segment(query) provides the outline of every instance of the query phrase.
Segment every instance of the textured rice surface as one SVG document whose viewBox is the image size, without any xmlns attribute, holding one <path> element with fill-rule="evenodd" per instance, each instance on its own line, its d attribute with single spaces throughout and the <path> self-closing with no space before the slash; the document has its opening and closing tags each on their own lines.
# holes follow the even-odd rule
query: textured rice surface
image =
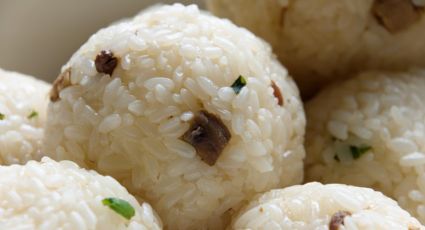
<svg viewBox="0 0 425 230">
<path fill-rule="evenodd" d="M 335 182 L 374 188 L 397 200 L 402 207 L 425 223 L 425 99 L 425 72 L 417 70 L 406 73 L 388 73 L 368 72 L 344 83 L 325 88 L 319 95 L 306 105 L 306 111 L 308 119 L 306 142 L 307 160 L 307 179 L 321 181 L 326 183 Z"/>
<path fill-rule="evenodd" d="M 51 86 L 46 83 L 29 76 L 18 73 L 5 71 L 0 69 L 0 153 L 0 164 L 5 165 L 19 163 L 25 163 L 30 160 L 37 160 L 41 159 L 41 145 L 43 134 L 43 128 L 46 118 L 46 113 L 48 102 L 48 92 Z"/>
<path fill-rule="evenodd" d="M 237 215 L 233 218 L 231 229 L 286 229 L 325 230 L 330 229 L 349 230 L 388 230 L 405 229 L 414 230 L 425 229 L 415 218 L 411 217 L 408 213 L 398 206 L 397 202 L 372 189 L 338 184 L 333 184 L 323 185 L 316 182 L 303 185 L 296 185 L 283 189 L 270 191 L 258 197 L 252 201 Z M 331 228 L 330 223 L 335 223 L 337 212 L 346 212 L 346 216 L 342 218 L 342 222 L 339 228 Z"/>
<path fill-rule="evenodd" d="M 222 229 L 232 211 L 256 193 L 301 182 L 303 175 L 303 161 L 304 155 L 303 141 L 305 118 L 297 88 L 283 67 L 274 59 L 269 46 L 249 32 L 235 26 L 226 20 L 221 20 L 199 11 L 196 6 L 173 5 L 152 9 L 127 22 L 121 23 L 102 30 L 90 38 L 63 68 L 64 71 L 70 68 L 72 85 L 60 91 L 60 99 L 50 104 L 45 142 L 46 151 L 55 159 L 70 159 L 81 165 L 115 177 L 133 192 L 147 198 L 160 215 L 166 227 L 174 229 Z M 194 147 L 180 138 L 189 129 L 192 119 L 202 109 L 218 117 L 229 130 L 232 137 L 215 164 L 210 166 L 201 160 Z M 111 50 L 118 61 L 112 76 L 97 73 L 94 60 L 102 50 Z M 240 75 L 244 76 L 248 83 L 237 95 L 230 86 Z M 272 86 L 274 80 L 283 98 L 283 106 L 279 105 Z"/>
<path fill-rule="evenodd" d="M 31 161 L 24 165 L 0 166 L 0 229 L 33 229 L 54 230 L 59 229 L 68 230 L 89 230 L 148 229 L 161 229 L 161 223 L 148 203 L 139 204 L 133 196 L 113 178 L 100 175 L 94 171 L 89 171 L 79 168 L 75 163 L 68 161 L 56 162 L 44 156 L 41 162 Z M 135 214 L 129 221 L 107 206 L 102 204 L 102 200 L 109 197 L 117 198 L 127 201 L 135 210 Z"/>
<path fill-rule="evenodd" d="M 249 0 L 208 0 L 208 8 L 218 16 L 231 19 L 237 24 L 245 27 L 270 42 L 274 50 L 299 85 L 303 95 L 310 95 L 323 85 L 336 78 L 342 78 L 355 71 L 369 69 L 403 70 L 410 66 L 425 66 L 424 52 L 425 48 L 425 40 L 419 38 L 425 36 L 424 0 L 400 0 L 359 0 L 355 1 L 349 0 L 269 0 L 265 1 Z M 407 2 L 411 4 L 416 3 L 415 14 L 419 15 L 418 21 L 397 32 L 389 32 L 376 17 L 372 9 L 374 2 Z M 402 11 L 404 7 L 392 7 L 392 14 L 397 22 L 408 16 L 402 16 L 399 20 L 397 13 Z"/>
</svg>

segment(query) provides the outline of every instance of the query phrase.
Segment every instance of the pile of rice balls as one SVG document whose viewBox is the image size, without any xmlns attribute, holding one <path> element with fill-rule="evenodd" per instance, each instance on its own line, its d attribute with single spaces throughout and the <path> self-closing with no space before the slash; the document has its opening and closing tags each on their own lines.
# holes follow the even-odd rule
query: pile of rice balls
<svg viewBox="0 0 425 230">
<path fill-rule="evenodd" d="M 208 8 L 223 19 L 198 9 L 196 5 L 184 6 L 180 4 L 156 6 L 143 11 L 134 17 L 101 29 L 76 51 L 51 85 L 26 75 L 0 70 L 0 229 L 107 229 L 330 229 L 403 229 L 412 230 L 425 229 L 425 164 L 425 39 L 425 0 L 360 0 L 356 1 L 258 0 L 207 0 Z"/>
</svg>

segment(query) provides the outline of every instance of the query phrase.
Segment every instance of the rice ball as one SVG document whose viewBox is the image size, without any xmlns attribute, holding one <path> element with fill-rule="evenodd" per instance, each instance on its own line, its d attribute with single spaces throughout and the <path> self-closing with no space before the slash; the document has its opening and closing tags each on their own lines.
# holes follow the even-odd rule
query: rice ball
<svg viewBox="0 0 425 230">
<path fill-rule="evenodd" d="M 424 122 L 425 112 L 425 70 L 413 70 L 405 73 L 366 72 L 351 80 L 325 88 L 319 95 L 306 105 L 306 112 L 308 121 L 306 138 L 307 166 L 307 179 L 313 181 L 320 181 L 326 183 L 343 183 L 374 188 L 397 200 L 401 206 L 425 224 L 425 126 Z"/>
<path fill-rule="evenodd" d="M 161 229 L 161 223 L 148 203 L 144 202 L 140 206 L 136 199 L 128 193 L 126 189 L 111 177 L 100 175 L 94 171 L 89 171 L 79 168 L 75 163 L 68 161 L 56 162 L 44 156 L 41 162 L 31 161 L 24 165 L 0 166 L 0 229 L 43 229 L 47 230 L 62 229 L 76 229 L 80 230 L 91 229 L 107 230 L 130 229 Z"/>
<path fill-rule="evenodd" d="M 425 19 L 424 15 L 425 4 L 424 0 L 362 0 L 352 1 L 330 0 L 270 0 L 266 1 L 248 0 L 207 0 L 208 8 L 218 16 L 229 18 L 239 25 L 244 26 L 269 42 L 279 57 L 299 85 L 303 96 L 310 96 L 318 89 L 336 78 L 343 78 L 356 71 L 368 69 L 403 70 L 412 66 L 425 66 L 424 52 L 425 48 L 425 39 L 419 39 L 425 35 Z"/>
<path fill-rule="evenodd" d="M 43 81 L 38 80 L 33 77 L 14 72 L 11 72 L 0 69 L 0 165 L 19 164 L 25 163 L 30 160 L 40 160 L 42 156 L 41 148 L 42 146 L 43 128 L 46 118 L 46 113 L 48 102 L 48 93 L 51 86 Z"/>
<path fill-rule="evenodd" d="M 272 190 L 261 195 L 252 200 L 242 211 L 233 218 L 231 229 L 325 229 L 334 230 L 351 229 L 355 230 L 360 229 L 388 230 L 403 229 L 425 229 L 415 218 L 411 217 L 409 213 L 405 211 L 393 200 L 385 196 L 381 193 L 368 188 L 357 187 L 339 184 L 333 184 L 323 185 L 316 182 L 303 185 L 296 185 L 284 189 Z"/>
<path fill-rule="evenodd" d="M 246 30 L 236 27 L 228 21 L 219 19 L 199 11 L 195 4 L 187 7 L 177 4 L 152 9 L 131 20 L 117 24 L 101 30 L 89 39 L 64 67 L 59 79 L 68 79 L 65 84 L 53 87 L 52 100 L 49 106 L 45 144 L 46 152 L 56 159 L 70 159 L 81 165 L 115 177 L 133 192 L 147 198 L 161 216 L 166 227 L 174 229 L 221 229 L 229 219 L 230 214 L 255 193 L 301 182 L 303 175 L 303 162 L 304 154 L 303 141 L 305 118 L 297 88 L 285 69 L 275 60 L 269 46 Z"/>
</svg>

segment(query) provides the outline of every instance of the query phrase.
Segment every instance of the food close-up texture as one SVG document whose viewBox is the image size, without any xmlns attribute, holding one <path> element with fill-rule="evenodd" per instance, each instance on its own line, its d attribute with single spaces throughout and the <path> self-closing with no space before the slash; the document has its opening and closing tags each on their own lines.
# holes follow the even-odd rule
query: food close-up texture
<svg viewBox="0 0 425 230">
<path fill-rule="evenodd" d="M 425 67 L 425 40 L 419 38 L 425 35 L 425 0 L 359 0 L 355 1 L 337 0 L 269 0 L 265 1 L 251 0 L 207 0 L 208 7 L 212 12 L 221 17 L 228 18 L 237 24 L 247 28 L 269 42 L 280 59 L 300 86 L 303 96 L 310 97 L 325 85 L 336 79 L 346 78 L 355 73 L 368 69 L 397 70 L 406 70 L 412 66 Z"/>
<path fill-rule="evenodd" d="M 43 155 L 41 151 L 42 146 L 43 130 L 44 124 L 46 120 L 46 113 L 48 102 L 48 93 L 50 89 L 50 85 L 33 77 L 14 72 L 11 72 L 0 69 L 0 165 L 6 165 L 19 163 L 23 164 L 32 159 L 40 160 Z"/>
<path fill-rule="evenodd" d="M 400 208 L 395 201 L 371 189 L 339 184 L 333 184 L 323 185 L 316 182 L 300 185 L 296 185 L 282 189 L 272 190 L 257 197 L 242 209 L 240 213 L 234 216 L 232 223 L 232 229 L 327 229 L 331 230 L 346 229 L 373 229 L 377 230 L 396 229 L 425 229 L 417 220 L 409 215 L 409 213 Z"/>
<path fill-rule="evenodd" d="M 0 166 L 0 229 L 42 229 L 49 230 L 62 229 L 66 230 L 85 229 L 115 229 L 125 230 L 148 229 L 157 230 L 161 229 L 161 223 L 150 205 L 146 202 L 140 203 L 131 195 L 117 181 L 110 177 L 102 176 L 95 172 L 79 168 L 75 163 L 67 161 L 56 162 L 46 157 L 39 162 L 31 161 L 23 165 Z"/>
<path fill-rule="evenodd" d="M 131 1 L 98 0 L 67 2 L 63 0 L 30 0 L 24 1 L 0 0 L 0 229 L 37 230 L 249 230 L 425 230 L 425 38 L 425 0 L 162 0 Z"/>
<path fill-rule="evenodd" d="M 165 226 L 181 229 L 195 229 L 199 226 L 209 226 L 213 228 L 223 228 L 233 210 L 256 193 L 301 182 L 303 177 L 304 139 L 305 117 L 297 88 L 285 69 L 274 58 L 268 45 L 246 30 L 239 28 L 228 22 L 202 12 L 195 6 L 173 5 L 152 8 L 131 20 L 125 21 L 101 30 L 89 39 L 63 68 L 52 89 L 46 127 L 45 150 L 52 158 L 59 160 L 72 160 L 81 165 L 115 177 L 133 192 L 146 198 L 161 215 Z"/>
<path fill-rule="evenodd" d="M 344 83 L 328 87 L 305 106 L 310 122 L 307 129 L 306 147 L 308 153 L 307 162 L 307 180 L 318 180 L 328 183 L 333 182 L 351 184 L 374 188 L 396 199 L 402 207 L 408 210 L 420 219 L 425 222 L 425 201 L 423 197 L 425 193 L 425 173 L 424 169 L 425 157 L 425 110 L 425 71 L 413 71 L 404 73 L 366 72 Z"/>
</svg>

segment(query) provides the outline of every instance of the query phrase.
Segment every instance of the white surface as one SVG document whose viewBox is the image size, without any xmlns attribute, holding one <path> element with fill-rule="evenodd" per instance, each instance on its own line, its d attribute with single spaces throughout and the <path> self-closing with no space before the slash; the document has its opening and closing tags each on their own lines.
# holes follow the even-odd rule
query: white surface
<svg viewBox="0 0 425 230">
<path fill-rule="evenodd" d="M 162 2 L 166 3 L 179 2 L 187 4 L 193 2 L 203 6 L 203 0 L 135 0 L 72 0 L 27 0 L 23 1 L 9 0 L 0 0 L 0 68 L 17 71 L 51 81 L 56 78 L 62 65 L 66 63 L 71 55 L 96 31 L 119 19 L 132 16 L 147 6 Z"/>
</svg>

